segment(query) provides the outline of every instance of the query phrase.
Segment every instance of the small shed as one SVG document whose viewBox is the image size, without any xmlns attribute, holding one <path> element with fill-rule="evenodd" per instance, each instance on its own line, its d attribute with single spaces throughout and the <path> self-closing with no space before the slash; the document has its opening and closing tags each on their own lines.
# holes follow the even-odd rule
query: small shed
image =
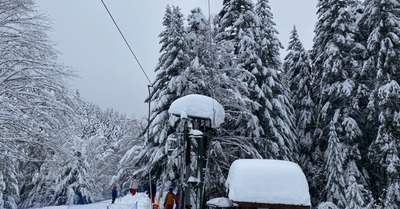
<svg viewBox="0 0 400 209">
<path fill-rule="evenodd" d="M 258 208 L 279 209 L 311 209 L 311 204 L 308 183 L 302 170 L 298 164 L 292 162 L 279 160 L 253 159 L 241 159 L 233 162 L 230 168 L 226 184 L 228 189 L 228 198 L 238 205 L 238 209 L 254 209 Z"/>
</svg>

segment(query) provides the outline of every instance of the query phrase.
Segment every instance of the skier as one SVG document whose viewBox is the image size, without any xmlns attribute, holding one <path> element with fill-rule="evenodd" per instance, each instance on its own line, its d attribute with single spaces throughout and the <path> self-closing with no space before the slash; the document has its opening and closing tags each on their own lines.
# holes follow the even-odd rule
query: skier
<svg viewBox="0 0 400 209">
<path fill-rule="evenodd" d="M 138 187 L 138 183 L 135 176 L 133 176 L 133 178 L 131 179 L 130 186 L 130 190 L 133 197 L 136 193 Z"/>
<path fill-rule="evenodd" d="M 118 186 L 114 185 L 112 191 L 112 205 L 114 203 L 116 198 L 117 198 L 117 187 Z"/>
<path fill-rule="evenodd" d="M 165 198 L 164 205 L 165 209 L 173 209 L 173 206 L 176 201 L 177 197 L 176 196 L 173 192 L 173 188 L 169 188 L 169 192 L 167 194 Z"/>
</svg>

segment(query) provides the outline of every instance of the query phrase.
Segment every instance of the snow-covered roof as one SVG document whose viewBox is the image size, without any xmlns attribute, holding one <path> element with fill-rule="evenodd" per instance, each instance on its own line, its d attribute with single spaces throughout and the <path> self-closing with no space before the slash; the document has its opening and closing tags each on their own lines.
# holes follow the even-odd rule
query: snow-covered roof
<svg viewBox="0 0 400 209">
<path fill-rule="evenodd" d="M 168 111 L 170 114 L 182 116 L 195 117 L 199 118 L 210 119 L 212 127 L 215 128 L 219 127 L 224 121 L 225 116 L 225 112 L 221 104 L 214 99 L 203 95 L 195 94 L 191 94 L 180 98 L 174 101 L 171 105 Z"/>
<path fill-rule="evenodd" d="M 293 162 L 278 160 L 252 159 L 241 159 L 233 162 L 230 168 L 227 181 L 226 183 L 229 190 L 228 198 L 236 202 L 271 204 L 296 205 L 311 206 L 309 190 L 308 184 L 305 176 L 300 166 Z"/>
</svg>

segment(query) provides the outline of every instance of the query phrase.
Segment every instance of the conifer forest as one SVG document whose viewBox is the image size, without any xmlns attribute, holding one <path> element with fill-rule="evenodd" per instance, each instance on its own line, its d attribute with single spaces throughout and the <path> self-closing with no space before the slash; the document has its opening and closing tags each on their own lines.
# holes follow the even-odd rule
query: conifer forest
<svg viewBox="0 0 400 209">
<path fill-rule="evenodd" d="M 135 175 L 143 184 L 151 176 L 161 191 L 169 186 L 180 186 L 180 161 L 168 151 L 171 139 L 178 139 L 182 128 L 179 119 L 169 114 L 168 109 L 175 100 L 188 94 L 201 94 L 217 100 L 225 109 L 225 120 L 208 141 L 205 198 L 226 197 L 225 183 L 230 165 L 234 160 L 243 158 L 288 160 L 300 165 L 308 181 L 313 208 L 368 209 L 400 209 L 400 0 L 318 0 L 313 45 L 311 49 L 304 49 L 295 25 L 288 40 L 287 56 L 281 57 L 282 40 L 278 40 L 269 0 L 224 0 L 220 12 L 209 17 L 199 8 L 193 8 L 189 14 L 182 14 L 179 6 L 167 5 L 162 23 L 164 29 L 159 35 L 160 51 L 151 92 L 145 102 L 151 102 L 150 118 L 131 118 L 112 109 L 105 110 L 81 97 L 78 90 L 71 90 L 68 84 L 78 74 L 69 67 L 59 63 L 57 59 L 58 54 L 47 34 L 50 29 L 48 18 L 35 8 L 35 0 L 0 0 L 0 208 L 13 209 L 65 204 L 72 195 L 75 204 L 87 204 L 109 197 L 111 185 L 121 185 Z"/>
</svg>

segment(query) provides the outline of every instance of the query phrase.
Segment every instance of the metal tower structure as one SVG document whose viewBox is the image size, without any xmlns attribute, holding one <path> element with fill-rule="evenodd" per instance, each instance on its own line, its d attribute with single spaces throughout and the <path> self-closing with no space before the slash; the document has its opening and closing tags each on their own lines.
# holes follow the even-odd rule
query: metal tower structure
<svg viewBox="0 0 400 209">
<path fill-rule="evenodd" d="M 223 122 L 225 113 L 223 107 L 215 99 L 201 95 L 192 94 L 178 99 L 172 103 L 168 112 L 173 115 L 180 118 L 181 131 L 183 132 L 180 139 L 181 157 L 183 158 L 181 168 L 180 209 L 189 208 L 192 204 L 196 205 L 195 209 L 205 209 L 205 203 L 204 195 L 205 187 L 205 174 L 206 170 L 208 145 L 215 130 Z"/>
</svg>

